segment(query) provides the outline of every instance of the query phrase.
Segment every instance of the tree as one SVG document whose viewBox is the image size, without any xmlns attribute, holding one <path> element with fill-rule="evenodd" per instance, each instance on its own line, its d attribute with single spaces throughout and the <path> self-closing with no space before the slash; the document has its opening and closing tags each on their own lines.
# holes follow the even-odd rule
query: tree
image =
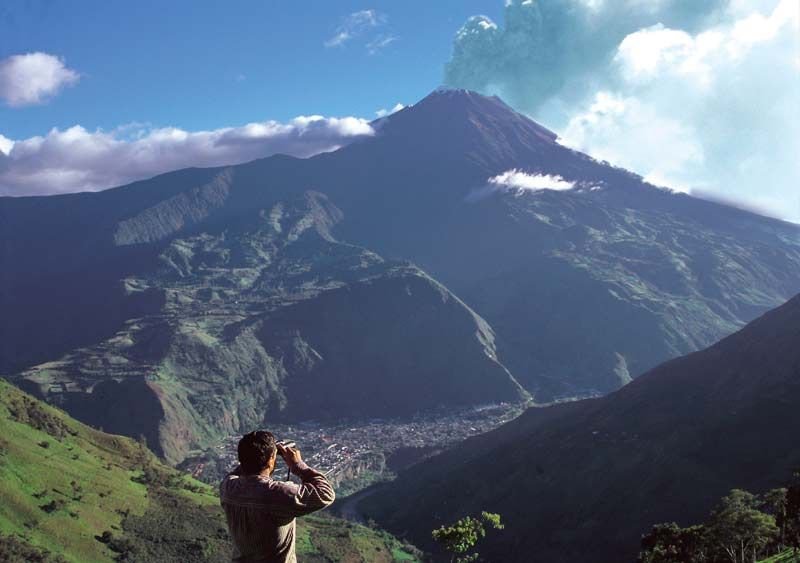
<svg viewBox="0 0 800 563">
<path fill-rule="evenodd" d="M 778 550 L 781 552 L 786 545 L 787 519 L 787 488 L 777 488 L 764 493 L 761 497 L 761 511 L 774 517 L 779 531 Z"/>
<path fill-rule="evenodd" d="M 656 524 L 650 533 L 642 537 L 641 550 L 639 557 L 639 563 L 703 563 L 707 561 L 707 534 L 705 526 L 692 526 L 688 528 L 680 528 L 676 523 Z"/>
<path fill-rule="evenodd" d="M 786 536 L 786 544 L 794 548 L 795 554 L 800 548 L 800 468 L 794 472 L 792 481 L 786 492 L 785 530 Z"/>
<path fill-rule="evenodd" d="M 432 538 L 451 554 L 451 563 L 467 563 L 477 561 L 479 554 L 475 552 L 470 554 L 466 553 L 473 549 L 479 540 L 485 537 L 487 526 L 501 531 L 505 526 L 501 522 L 501 515 L 483 511 L 479 518 L 468 516 L 461 519 L 450 526 L 444 526 L 432 531 Z"/>
<path fill-rule="evenodd" d="M 757 560 L 758 554 L 769 544 L 777 538 L 779 532 L 773 516 L 758 511 L 758 497 L 746 491 L 735 489 L 722 500 L 718 508 L 713 512 L 708 530 L 713 543 L 722 551 L 731 563 L 746 563 Z"/>
</svg>

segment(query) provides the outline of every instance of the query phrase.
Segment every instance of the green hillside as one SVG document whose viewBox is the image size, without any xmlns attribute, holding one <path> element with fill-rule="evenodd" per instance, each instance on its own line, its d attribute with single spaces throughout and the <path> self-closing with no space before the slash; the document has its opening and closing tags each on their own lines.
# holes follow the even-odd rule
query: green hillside
<svg viewBox="0 0 800 563">
<path fill-rule="evenodd" d="M 164 465 L 142 445 L 130 439 L 93 430 L 0 380 L 0 510 L 0 561 L 44 561 L 93 562 L 121 560 L 142 562 L 229 561 L 229 540 L 215 490 Z M 404 548 L 397 540 L 387 534 L 327 517 L 303 519 L 298 532 L 298 552 L 305 562 L 337 561 L 372 562 L 415 561 L 411 547 Z"/>
</svg>

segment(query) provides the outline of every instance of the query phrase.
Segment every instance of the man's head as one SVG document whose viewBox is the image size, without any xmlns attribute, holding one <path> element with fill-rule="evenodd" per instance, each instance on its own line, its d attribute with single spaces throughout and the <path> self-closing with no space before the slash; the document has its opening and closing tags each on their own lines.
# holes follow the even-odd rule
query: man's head
<svg viewBox="0 0 800 563">
<path fill-rule="evenodd" d="M 274 470 L 277 450 L 275 438 L 272 433 L 265 431 L 254 431 L 243 436 L 238 445 L 238 457 L 243 474 L 252 475 L 265 473 L 269 476 Z"/>
</svg>

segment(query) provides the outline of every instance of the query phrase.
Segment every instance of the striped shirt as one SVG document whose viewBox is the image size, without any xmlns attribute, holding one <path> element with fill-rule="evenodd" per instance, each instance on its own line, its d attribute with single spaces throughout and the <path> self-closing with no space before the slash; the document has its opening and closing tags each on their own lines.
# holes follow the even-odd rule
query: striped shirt
<svg viewBox="0 0 800 563">
<path fill-rule="evenodd" d="M 296 563 L 295 544 L 295 518 L 328 507 L 335 499 L 334 490 L 323 474 L 300 462 L 292 470 L 303 482 L 299 485 L 292 482 L 275 480 L 270 477 L 258 475 L 240 475 L 237 470 L 227 475 L 220 485 L 220 497 L 234 545 L 232 561 L 236 563 Z"/>
</svg>

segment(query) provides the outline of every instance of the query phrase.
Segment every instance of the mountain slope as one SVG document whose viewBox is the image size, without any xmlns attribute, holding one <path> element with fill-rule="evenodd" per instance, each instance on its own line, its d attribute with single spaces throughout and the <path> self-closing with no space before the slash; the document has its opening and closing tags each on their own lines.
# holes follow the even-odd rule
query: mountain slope
<svg viewBox="0 0 800 563">
<path fill-rule="evenodd" d="M 480 550 L 492 560 L 515 561 L 622 561 L 635 559 L 640 535 L 654 522 L 673 521 L 688 524 L 703 518 L 716 500 L 735 486 L 758 492 L 781 483 L 800 462 L 800 452 L 794 439 L 800 431 L 800 348 L 800 295 L 710 348 L 663 364 L 608 397 L 542 408 L 532 408 L 516 420 L 491 433 L 466 441 L 463 445 L 413 470 L 363 502 L 369 514 L 395 532 L 406 533 L 421 542 L 427 541 L 432 528 L 468 513 L 485 510 L 502 513 L 507 530 Z"/>
<path fill-rule="evenodd" d="M 665 360 L 707 346 L 800 291 L 800 227 L 652 186 L 640 177 L 559 145 L 555 135 L 495 99 L 464 91 L 441 91 L 381 121 L 378 136 L 310 159 L 315 185 L 336 200 L 345 217 L 336 229 L 340 236 L 386 255 L 410 259 L 444 283 L 486 319 L 497 332 L 500 356 L 516 378 L 540 399 L 607 392 Z M 487 188 L 488 180 L 513 169 L 532 175 L 559 176 L 576 187 L 566 191 Z"/>
<path fill-rule="evenodd" d="M 654 187 L 635 175 L 561 146 L 554 134 L 495 99 L 464 91 L 444 90 L 373 124 L 377 134 L 332 152 L 305 159 L 277 156 L 233 167 L 182 170 L 100 193 L 34 198 L 0 198 L 0 371 L 22 387 L 63 406 L 82 421 L 133 436 L 145 435 L 156 450 L 175 463 L 192 447 L 207 445 L 220 436 L 280 417 L 369 416 L 382 412 L 402 413 L 433 405 L 524 399 L 519 383 L 541 400 L 608 393 L 662 361 L 707 346 L 800 290 L 800 227 Z M 567 191 L 505 189 L 488 181 L 514 168 L 527 174 L 559 176 L 575 187 Z M 307 394 L 301 381 L 315 381 L 317 391 Z M 355 401 L 360 392 L 376 400 Z"/>
<path fill-rule="evenodd" d="M 321 193 L 309 192 L 260 202 L 265 207 L 241 208 L 228 187 L 235 172 L 226 169 L 198 190 L 159 203 L 117 223 L 113 233 L 116 246 L 154 245 L 158 251 L 149 265 L 119 280 L 120 292 L 133 301 L 150 301 L 149 310 L 128 320 L 115 333 L 91 346 L 79 348 L 55 360 L 33 366 L 14 377 L 21 386 L 57 404 L 84 422 L 129 436 L 144 435 L 157 452 L 171 462 L 180 462 L 189 449 L 211 446 L 216 440 L 271 420 L 396 415 L 438 406 L 521 400 L 527 395 L 496 357 L 494 335 L 486 323 L 446 289 L 413 265 L 388 262 L 368 250 L 336 241 L 329 231 L 342 215 Z M 202 229 L 174 237 L 174 228 L 182 229 L 199 217 L 210 220 Z M 233 201 L 216 216 L 195 203 L 200 200 L 217 204 L 229 198 Z"/>
<path fill-rule="evenodd" d="M 0 497 L 0 543 L 6 544 L 9 537 L 63 556 L 67 561 L 112 561 L 118 553 L 113 550 L 132 543 L 163 561 L 186 560 L 174 557 L 176 549 L 186 555 L 194 551 L 197 561 L 226 561 L 229 553 L 227 537 L 216 499 L 210 488 L 161 465 L 151 453 L 132 440 L 90 429 L 0 380 Z M 135 535 L 131 530 L 134 521 L 148 516 L 155 524 L 175 517 L 174 509 L 179 509 L 187 525 L 186 529 L 172 530 L 165 529 L 159 538 Z M 113 541 L 100 538 L 105 531 Z"/>
<path fill-rule="evenodd" d="M 142 562 L 229 561 L 231 550 L 219 501 L 213 489 L 163 465 L 143 446 L 129 439 L 93 430 L 0 380 L 0 510 L 0 558 L 4 561 L 65 561 L 72 562 L 128 560 Z M 320 563 L 339 561 L 390 563 L 394 561 L 416 561 L 415 551 L 387 534 L 328 517 L 315 516 L 301 519 L 298 525 L 298 554 L 305 561 Z"/>
</svg>

